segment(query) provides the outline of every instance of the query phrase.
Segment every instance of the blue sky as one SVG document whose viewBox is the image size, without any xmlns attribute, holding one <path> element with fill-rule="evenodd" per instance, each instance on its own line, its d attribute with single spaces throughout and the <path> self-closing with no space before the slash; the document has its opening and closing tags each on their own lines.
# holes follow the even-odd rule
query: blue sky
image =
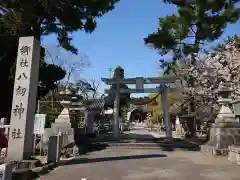
<svg viewBox="0 0 240 180">
<path fill-rule="evenodd" d="M 158 24 L 158 18 L 176 12 L 176 9 L 171 5 L 162 4 L 161 0 L 121 0 L 113 11 L 105 15 L 99 19 L 96 31 L 91 34 L 87 34 L 80 31 L 72 34 L 73 43 L 79 50 L 79 56 L 82 54 L 87 55 L 91 64 L 89 67 L 85 68 L 83 72 L 77 74 L 78 78 L 91 79 L 95 79 L 96 82 L 100 83 L 100 89 L 101 93 L 105 87 L 101 81 L 101 77 L 109 77 L 109 68 L 114 68 L 119 65 L 124 68 L 126 77 L 157 76 L 160 70 L 158 68 L 158 61 L 160 57 L 156 51 L 145 46 L 143 39 L 145 37 L 150 33 L 156 31 Z M 56 49 L 57 41 L 55 36 L 43 37 L 42 43 L 53 55 L 56 54 Z M 225 33 L 220 39 L 220 41 L 226 37 L 235 33 L 240 34 L 240 23 L 229 26 Z M 74 59 L 78 59 L 81 57 L 72 57 L 71 59 L 68 53 L 61 51 L 61 56 L 63 53 L 69 63 Z"/>
</svg>

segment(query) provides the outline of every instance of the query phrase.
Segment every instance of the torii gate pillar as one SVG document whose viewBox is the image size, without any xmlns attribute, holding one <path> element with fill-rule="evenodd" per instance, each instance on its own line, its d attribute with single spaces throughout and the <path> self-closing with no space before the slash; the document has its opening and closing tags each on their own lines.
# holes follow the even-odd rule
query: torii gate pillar
<svg viewBox="0 0 240 180">
<path fill-rule="evenodd" d="M 117 86 L 116 91 L 116 93 L 114 103 L 114 114 L 112 127 L 113 129 L 113 135 L 115 139 L 118 139 L 119 137 L 120 131 L 119 127 L 120 129 L 119 124 L 119 118 L 120 102 L 120 86 L 118 82 L 116 85 Z"/>
<path fill-rule="evenodd" d="M 167 101 L 167 89 L 166 87 L 162 87 L 161 97 L 163 112 L 164 117 L 164 121 L 166 128 L 166 137 L 168 138 L 172 138 L 172 124 L 170 120 L 169 109 Z"/>
</svg>

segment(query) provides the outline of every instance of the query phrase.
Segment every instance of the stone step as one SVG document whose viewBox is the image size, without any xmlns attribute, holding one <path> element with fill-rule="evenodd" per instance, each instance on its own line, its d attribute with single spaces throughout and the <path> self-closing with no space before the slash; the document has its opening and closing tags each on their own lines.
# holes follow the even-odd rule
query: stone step
<svg viewBox="0 0 240 180">
<path fill-rule="evenodd" d="M 140 143 L 133 142 L 123 143 L 119 143 L 115 142 L 117 143 L 101 143 L 93 145 L 95 147 L 101 147 L 105 145 L 106 148 L 123 148 L 140 149 L 158 149 L 162 148 L 171 149 L 184 149 L 195 150 L 199 150 L 199 149 L 198 145 L 194 144 L 185 143 L 163 142 L 159 143 L 147 142 L 138 142 Z"/>
<path fill-rule="evenodd" d="M 157 144 L 153 143 L 111 143 L 109 144 L 108 144 L 107 148 L 122 148 L 137 149 L 158 149 L 160 148 Z"/>
</svg>

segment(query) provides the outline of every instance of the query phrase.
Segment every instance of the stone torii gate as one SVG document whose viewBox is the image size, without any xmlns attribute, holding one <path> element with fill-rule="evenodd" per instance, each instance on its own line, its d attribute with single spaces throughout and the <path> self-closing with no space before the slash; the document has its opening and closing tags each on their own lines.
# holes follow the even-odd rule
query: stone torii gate
<svg viewBox="0 0 240 180">
<path fill-rule="evenodd" d="M 169 108 L 167 102 L 167 96 L 168 90 L 176 90 L 176 88 L 170 88 L 165 85 L 168 84 L 174 83 L 182 78 L 175 76 L 153 77 L 147 78 L 139 77 L 122 79 L 117 77 L 117 78 L 102 78 L 102 81 L 106 83 L 108 85 L 116 85 L 116 94 L 114 104 L 114 109 L 113 130 L 113 134 L 116 139 L 119 137 L 119 118 L 120 94 L 123 93 L 161 93 L 161 98 L 164 116 L 164 120 L 166 127 L 166 137 L 171 138 L 172 136 L 172 128 L 170 120 L 169 112 Z M 136 89 L 124 89 L 120 88 L 120 84 L 122 84 L 129 85 L 127 84 L 135 85 Z M 145 83 L 146 84 L 158 84 L 161 86 L 154 88 L 144 88 Z"/>
</svg>

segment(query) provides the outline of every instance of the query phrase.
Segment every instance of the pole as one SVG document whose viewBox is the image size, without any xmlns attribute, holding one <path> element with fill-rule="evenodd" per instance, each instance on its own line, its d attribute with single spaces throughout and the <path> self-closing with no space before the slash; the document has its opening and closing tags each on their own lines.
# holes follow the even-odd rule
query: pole
<svg viewBox="0 0 240 180">
<path fill-rule="evenodd" d="M 51 93 L 51 104 L 52 112 L 54 107 L 53 100 L 54 100 L 53 95 L 53 90 Z"/>
<path fill-rule="evenodd" d="M 33 154 L 35 157 L 36 153 L 36 138 L 37 138 L 35 133 L 34 132 L 33 139 Z"/>
<path fill-rule="evenodd" d="M 168 104 L 167 101 L 167 89 L 164 84 L 163 86 L 162 84 L 161 89 L 162 87 L 161 99 L 163 107 L 163 110 L 164 120 L 166 128 L 166 137 L 168 138 L 172 138 L 172 126 L 170 121 L 169 110 Z"/>
<path fill-rule="evenodd" d="M 43 134 L 41 134 L 40 139 L 40 156 L 42 156 L 43 148 Z"/>
<path fill-rule="evenodd" d="M 116 89 L 116 94 L 114 104 L 114 112 L 113 127 L 113 134 L 115 139 L 118 139 L 119 137 L 119 116 L 120 100 L 120 88 L 119 81 L 117 81 L 116 86 L 117 86 Z"/>
<path fill-rule="evenodd" d="M 109 78 L 112 78 L 112 68 L 109 68 Z"/>
<path fill-rule="evenodd" d="M 196 110 L 196 108 L 195 97 L 193 100 L 193 104 L 194 110 L 193 108 L 194 116 L 193 126 L 194 130 L 193 128 L 194 131 L 193 134 L 194 132 L 193 136 L 195 137 L 197 132 L 196 129 L 197 131 L 196 122 L 196 112 L 195 114 Z"/>
<path fill-rule="evenodd" d="M 150 119 L 150 131 L 152 131 L 152 116 Z"/>
<path fill-rule="evenodd" d="M 38 100 L 37 109 L 37 114 L 41 113 L 40 112 L 40 100 Z"/>
</svg>

